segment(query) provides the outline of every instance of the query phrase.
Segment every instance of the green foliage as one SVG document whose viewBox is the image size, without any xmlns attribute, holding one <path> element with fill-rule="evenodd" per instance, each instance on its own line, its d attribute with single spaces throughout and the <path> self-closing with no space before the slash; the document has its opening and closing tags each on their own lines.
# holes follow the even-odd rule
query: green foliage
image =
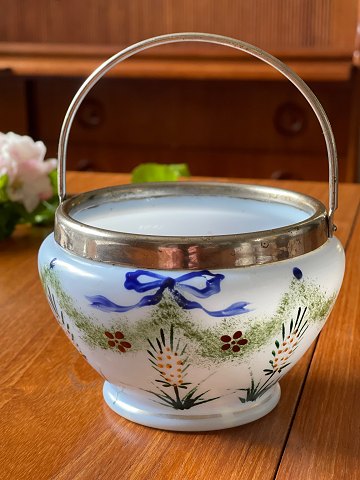
<svg viewBox="0 0 360 480">
<path fill-rule="evenodd" d="M 49 173 L 49 178 L 51 183 L 52 189 L 54 196 L 57 196 L 58 194 L 57 176 L 57 170 L 53 170 L 53 171 Z"/>
<path fill-rule="evenodd" d="M 177 410 L 187 410 L 195 406 L 213 401 L 221 397 L 220 396 L 207 399 L 203 398 L 210 390 L 205 391 L 197 395 L 199 384 L 182 397 L 180 397 L 178 387 L 173 387 L 174 389 L 175 396 L 173 397 L 162 389 L 157 389 L 162 393 L 157 393 L 149 390 L 145 390 L 161 400 L 160 405 L 167 406 Z M 193 395 L 197 394 L 196 396 Z"/>
<path fill-rule="evenodd" d="M 13 204 L 10 202 L 0 203 L 0 241 L 10 236 L 19 220 L 20 216 L 14 211 Z"/>
<path fill-rule="evenodd" d="M 155 163 L 143 163 L 136 167 L 132 172 L 132 183 L 154 182 L 169 181 L 175 181 L 179 179 L 179 177 L 190 177 L 190 172 L 187 164 L 171 164 L 167 165 Z"/>
<path fill-rule="evenodd" d="M 48 200 L 41 201 L 34 211 L 29 212 L 25 209 L 24 205 L 19 202 L 12 202 L 9 198 L 7 194 L 6 188 L 8 184 L 8 176 L 3 174 L 0 178 L 0 241 L 10 236 L 14 230 L 17 224 L 44 225 L 52 225 L 54 218 L 55 211 L 58 205 L 57 190 L 57 173 L 55 169 L 49 175 L 53 191 L 53 197 Z"/>
<path fill-rule="evenodd" d="M 334 295 L 329 296 L 311 282 L 306 282 L 299 290 L 298 282 L 290 285 L 290 290 L 283 295 L 279 307 L 273 316 L 257 316 L 253 314 L 242 325 L 243 317 L 225 318 L 214 325 L 208 324 L 203 325 L 199 322 L 194 322 L 190 313 L 179 306 L 168 292 L 164 292 L 163 300 L 153 309 L 143 309 L 142 316 L 136 323 L 130 322 L 125 315 L 117 315 L 108 319 L 112 327 L 106 321 L 106 326 L 93 317 L 84 314 L 79 308 L 76 301 L 64 291 L 56 270 L 45 267 L 42 272 L 43 282 L 53 288 L 61 307 L 79 330 L 84 341 L 93 348 L 109 349 L 107 340 L 104 335 L 105 330 L 118 330 L 124 333 L 127 339 L 131 340 L 132 352 L 148 350 L 149 344 L 147 339 L 153 339 L 154 328 L 158 327 L 160 332 L 170 331 L 169 346 L 176 349 L 171 332 L 176 331 L 176 341 L 188 346 L 187 355 L 189 363 L 211 367 L 219 363 L 230 362 L 241 363 L 273 340 L 275 348 L 279 348 L 281 335 L 285 335 L 285 324 L 297 329 L 300 318 L 298 305 L 302 305 L 306 302 L 312 306 L 313 312 L 308 307 L 305 328 L 308 323 L 319 323 L 324 321 Z M 241 328 L 248 343 L 237 352 L 222 350 L 221 336 L 226 335 L 231 335 Z M 291 294 L 292 288 L 296 290 L 297 296 Z M 271 356 L 275 357 L 276 353 L 274 349 Z M 299 330 L 299 336 L 303 332 Z"/>
<path fill-rule="evenodd" d="M 0 177 L 0 204 L 8 201 L 8 196 L 6 192 L 6 187 L 8 183 L 8 175 L 5 174 Z"/>
<path fill-rule="evenodd" d="M 256 386 L 251 374 L 251 383 L 250 387 L 238 389 L 240 391 L 245 392 L 245 397 L 239 397 L 240 403 L 244 403 L 256 401 L 257 399 L 263 395 L 271 388 L 276 384 L 276 381 L 272 382 L 269 382 L 272 376 L 267 379 L 262 385 L 260 380 Z"/>
<path fill-rule="evenodd" d="M 20 217 L 18 223 L 36 225 L 51 225 L 54 219 L 54 215 L 58 204 L 58 200 L 56 196 L 54 196 L 49 200 L 40 202 L 40 203 L 35 210 L 31 212 L 27 212 L 23 205 L 17 202 L 13 202 L 14 208 L 19 214 Z"/>
</svg>

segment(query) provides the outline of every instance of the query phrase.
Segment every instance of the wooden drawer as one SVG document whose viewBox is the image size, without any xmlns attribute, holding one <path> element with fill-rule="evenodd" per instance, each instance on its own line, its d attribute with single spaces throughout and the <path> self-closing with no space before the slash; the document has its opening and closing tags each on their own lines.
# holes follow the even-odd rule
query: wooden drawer
<svg viewBox="0 0 360 480">
<path fill-rule="evenodd" d="M 173 80 L 136 80 L 108 79 L 102 81 L 85 100 L 78 113 L 71 133 L 69 163 L 69 168 L 115 171 L 129 171 L 139 163 L 149 161 L 168 162 L 188 162 L 192 173 L 202 175 L 270 177 L 309 179 L 323 179 L 327 177 L 325 144 L 320 128 L 314 114 L 301 95 L 291 85 L 284 82 L 208 81 Z M 73 79 L 38 79 L 35 84 L 36 120 L 39 135 L 55 154 L 61 123 L 68 105 L 81 82 Z M 341 161 L 345 158 L 347 150 L 350 104 L 350 88 L 348 83 L 316 83 L 311 85 L 327 112 L 334 129 Z"/>
<path fill-rule="evenodd" d="M 0 76 L 0 131 L 3 132 L 13 131 L 19 134 L 28 134 L 27 115 L 27 110 L 25 90 L 25 81 L 22 79 L 14 77 L 10 75 Z"/>
</svg>

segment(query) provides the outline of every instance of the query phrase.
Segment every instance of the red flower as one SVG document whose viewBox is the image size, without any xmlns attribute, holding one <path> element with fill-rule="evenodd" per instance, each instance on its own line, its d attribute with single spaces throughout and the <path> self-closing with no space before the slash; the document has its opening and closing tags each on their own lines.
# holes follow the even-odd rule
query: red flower
<svg viewBox="0 0 360 480">
<path fill-rule="evenodd" d="M 221 337 L 221 341 L 225 344 L 220 348 L 224 351 L 231 349 L 234 352 L 239 352 L 240 350 L 240 346 L 246 345 L 248 342 L 248 340 L 244 338 L 240 338 L 242 337 L 242 332 L 240 331 L 236 331 L 233 335 L 232 337 L 228 335 L 224 335 Z"/>
<path fill-rule="evenodd" d="M 126 350 L 131 348 L 131 344 L 123 339 L 124 339 L 124 334 L 119 331 L 114 332 L 116 333 L 112 333 L 105 330 L 104 334 L 108 339 L 108 345 L 113 348 L 116 348 L 125 354 Z"/>
</svg>

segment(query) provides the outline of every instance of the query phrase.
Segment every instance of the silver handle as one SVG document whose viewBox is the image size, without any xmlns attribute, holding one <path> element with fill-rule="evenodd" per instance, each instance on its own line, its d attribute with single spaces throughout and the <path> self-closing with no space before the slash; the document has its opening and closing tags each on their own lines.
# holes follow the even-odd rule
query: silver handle
<svg viewBox="0 0 360 480">
<path fill-rule="evenodd" d="M 329 121 L 323 108 L 318 99 L 305 82 L 291 69 L 277 58 L 258 48 L 245 42 L 227 37 L 213 34 L 188 32 L 169 34 L 148 39 L 135 44 L 115 54 L 98 67 L 84 82 L 74 97 L 67 111 L 63 122 L 59 140 L 58 151 L 58 183 L 60 204 L 64 201 L 66 194 L 66 156 L 69 133 L 77 110 L 88 93 L 97 82 L 114 66 L 137 53 L 152 47 L 173 43 L 194 41 L 217 44 L 230 47 L 247 53 L 272 66 L 286 77 L 305 97 L 318 119 L 324 135 L 327 149 L 329 168 L 329 205 L 328 210 L 329 238 L 336 228 L 333 222 L 334 213 L 338 205 L 338 167 L 335 140 Z"/>
</svg>

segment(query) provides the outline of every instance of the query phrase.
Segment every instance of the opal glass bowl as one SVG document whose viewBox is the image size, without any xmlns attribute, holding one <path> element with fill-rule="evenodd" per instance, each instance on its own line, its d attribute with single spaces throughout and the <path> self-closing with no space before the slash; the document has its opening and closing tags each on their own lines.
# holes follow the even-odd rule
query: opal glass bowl
<svg viewBox="0 0 360 480">
<path fill-rule="evenodd" d="M 40 276 L 50 305 L 58 322 L 74 345 L 89 363 L 104 379 L 104 398 L 110 408 L 127 419 L 152 427 L 185 431 L 220 429 L 244 424 L 263 416 L 275 407 L 280 397 L 279 381 L 298 361 L 320 332 L 333 306 L 341 285 L 344 271 L 344 253 L 340 243 L 334 236 L 334 213 L 337 207 L 337 160 L 335 142 L 329 122 L 318 100 L 306 84 L 282 62 L 263 51 L 242 41 L 211 34 L 181 33 L 149 39 L 127 48 L 106 61 L 88 77 L 75 96 L 65 117 L 59 141 L 59 207 L 56 212 L 54 233 L 43 242 L 39 255 Z M 89 91 L 106 72 L 123 60 L 140 51 L 163 44 L 189 41 L 208 42 L 247 52 L 274 67 L 295 85 L 311 106 L 321 125 L 327 148 L 329 167 L 329 208 L 314 198 L 287 190 L 251 185 L 188 182 L 123 186 L 92 191 L 70 198 L 66 198 L 66 155 L 69 133 L 76 112 Z"/>
<path fill-rule="evenodd" d="M 339 241 L 333 237 L 314 250 L 285 260 L 236 268 L 173 269 L 169 270 L 119 265 L 94 261 L 76 255 L 61 247 L 50 234 L 41 247 L 39 261 L 42 282 L 55 316 L 69 338 L 86 360 L 105 378 L 104 397 L 109 406 L 124 417 L 147 426 L 177 430 L 204 430 L 224 428 L 246 423 L 262 416 L 274 408 L 280 397 L 279 381 L 303 355 L 323 327 L 339 291 L 344 271 L 344 253 Z M 306 220 L 310 213 L 287 204 L 213 195 L 154 196 L 154 186 L 131 187 L 137 191 L 141 188 L 148 193 L 147 198 L 125 200 L 99 204 L 74 213 L 75 219 L 87 225 L 148 236 L 149 242 L 154 234 L 164 236 L 164 242 L 171 234 L 183 237 L 198 236 L 199 242 L 205 237 L 222 238 L 222 234 L 235 235 L 249 232 L 280 229 L 289 224 L 298 224 Z M 129 197 L 129 187 L 123 187 L 123 197 Z M 192 184 L 190 188 L 201 190 L 201 185 Z"/>
</svg>

